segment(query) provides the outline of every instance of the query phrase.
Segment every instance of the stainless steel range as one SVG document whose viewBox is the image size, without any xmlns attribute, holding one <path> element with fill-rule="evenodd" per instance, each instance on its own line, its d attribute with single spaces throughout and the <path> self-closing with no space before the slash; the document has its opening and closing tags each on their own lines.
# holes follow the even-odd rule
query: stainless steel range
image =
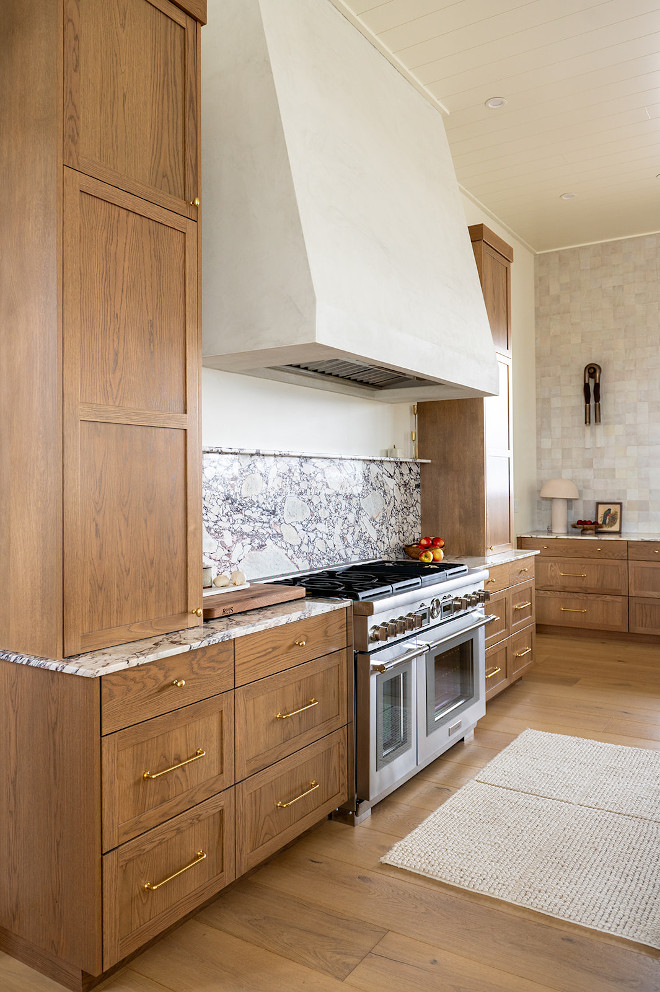
<svg viewBox="0 0 660 992">
<path fill-rule="evenodd" d="M 460 740 L 472 738 L 476 722 L 485 714 L 485 667 L 484 626 L 495 618 L 485 614 L 484 604 L 490 597 L 483 587 L 488 571 L 469 571 L 466 565 L 453 563 L 424 563 L 412 561 L 377 561 L 310 574 L 286 581 L 305 585 L 309 595 L 346 597 L 354 600 L 356 803 L 349 811 L 356 824 L 371 812 L 371 807 Z"/>
</svg>

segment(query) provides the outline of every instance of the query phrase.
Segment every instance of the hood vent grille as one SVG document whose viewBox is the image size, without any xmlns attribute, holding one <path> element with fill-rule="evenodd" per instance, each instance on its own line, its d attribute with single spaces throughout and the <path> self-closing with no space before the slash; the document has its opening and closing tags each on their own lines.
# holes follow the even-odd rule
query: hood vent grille
<svg viewBox="0 0 660 992">
<path fill-rule="evenodd" d="M 405 388 L 425 381 L 420 378 L 408 375 L 383 367 L 361 363 L 351 362 L 337 359 L 281 366 L 277 367 L 275 371 L 283 371 L 312 376 L 322 376 L 345 381 L 350 381 L 379 390 L 388 389 Z"/>
</svg>

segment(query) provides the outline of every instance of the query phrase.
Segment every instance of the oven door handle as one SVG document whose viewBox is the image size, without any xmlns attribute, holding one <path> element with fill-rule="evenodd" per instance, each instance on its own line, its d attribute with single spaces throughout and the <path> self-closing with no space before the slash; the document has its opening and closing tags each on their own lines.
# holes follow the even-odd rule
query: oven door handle
<svg viewBox="0 0 660 992">
<path fill-rule="evenodd" d="M 429 645 L 424 642 L 418 642 L 418 646 L 406 652 L 394 660 L 384 663 L 371 665 L 371 674 L 384 674 L 403 664 L 427 653 L 429 649 Z"/>
<path fill-rule="evenodd" d="M 483 615 L 477 622 L 444 637 L 426 646 L 428 650 L 434 650 L 446 642 L 453 640 L 457 637 L 470 633 L 493 622 L 498 619 L 498 615 Z"/>
</svg>

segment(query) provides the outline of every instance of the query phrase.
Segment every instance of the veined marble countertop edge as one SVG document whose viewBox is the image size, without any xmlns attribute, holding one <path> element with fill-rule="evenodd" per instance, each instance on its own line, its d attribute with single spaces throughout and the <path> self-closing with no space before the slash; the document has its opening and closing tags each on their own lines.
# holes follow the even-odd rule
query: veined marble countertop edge
<svg viewBox="0 0 660 992">
<path fill-rule="evenodd" d="M 308 619 L 352 605 L 350 600 L 312 598 L 291 601 L 205 622 L 202 627 L 198 626 L 155 636 L 59 660 L 22 654 L 0 649 L 0 660 L 90 678 L 94 678 L 132 668 L 171 656 L 302 620 Z"/>
<path fill-rule="evenodd" d="M 540 539 L 545 540 L 561 539 L 582 540 L 644 542 L 656 542 L 660 541 L 660 533 L 633 533 L 625 532 L 618 534 L 603 532 L 602 531 L 597 534 L 590 533 L 582 534 L 576 529 L 563 534 L 542 532 L 531 532 L 519 534 L 518 538 Z"/>
</svg>

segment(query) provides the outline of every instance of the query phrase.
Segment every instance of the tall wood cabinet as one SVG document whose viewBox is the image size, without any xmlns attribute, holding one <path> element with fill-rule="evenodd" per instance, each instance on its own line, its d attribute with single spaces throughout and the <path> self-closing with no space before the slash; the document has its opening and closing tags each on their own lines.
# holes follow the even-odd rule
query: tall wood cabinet
<svg viewBox="0 0 660 992">
<path fill-rule="evenodd" d="M 201 360 L 199 288 L 199 33 L 206 7 L 196 0 L 34 0 L 6 0 L 2 8 L 2 160 L 9 203 L 0 230 L 3 251 L 0 299 L 3 321 L 0 355 L 4 388 L 0 420 L 0 564 L 8 589 L 0 608 L 0 645 L 16 652 L 59 657 L 201 623 L 201 475 L 199 389 Z"/>
<path fill-rule="evenodd" d="M 512 369 L 511 365 L 510 270 L 513 254 L 512 248 L 483 224 L 469 229 L 496 351 L 499 374 L 499 395 L 495 397 L 427 402 L 418 404 L 420 457 L 430 459 L 432 464 L 421 465 L 421 503 L 423 532 L 441 534 L 453 554 L 477 555 L 501 553 L 513 549 Z"/>
</svg>

